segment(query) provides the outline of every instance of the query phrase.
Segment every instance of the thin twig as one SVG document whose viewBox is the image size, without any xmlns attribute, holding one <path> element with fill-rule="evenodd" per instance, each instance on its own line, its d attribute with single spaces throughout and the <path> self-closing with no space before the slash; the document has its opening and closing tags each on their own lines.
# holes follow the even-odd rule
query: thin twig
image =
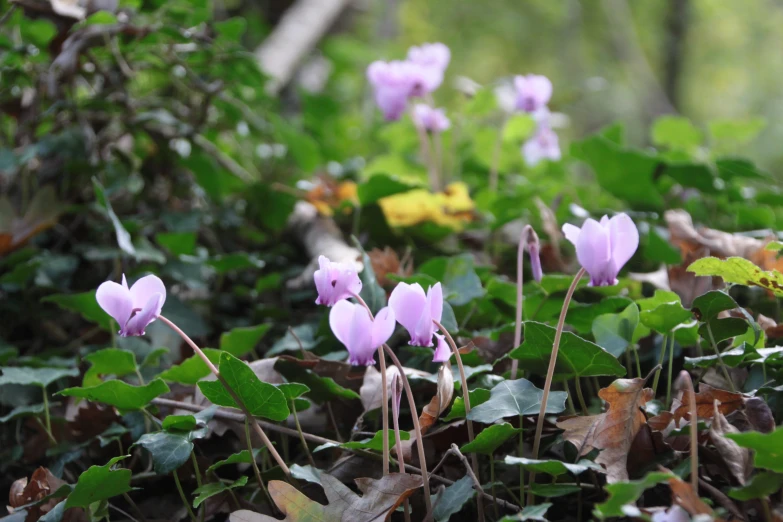
<svg viewBox="0 0 783 522">
<path fill-rule="evenodd" d="M 155 397 L 151 402 L 156 405 L 196 412 L 204 411 L 206 407 L 195 404 Z M 246 415 L 223 408 L 219 408 L 213 413 L 213 418 L 243 423 Z M 293 437 L 300 436 L 296 430 L 258 419 L 257 423 L 267 430 L 284 434 Z M 303 432 L 302 436 L 306 439 L 317 444 L 327 444 L 338 447 L 340 442 L 317 435 Z M 343 448 L 342 450 L 368 459 L 379 460 L 383 457 L 378 454 L 362 449 Z M 447 486 L 453 485 L 455 481 L 433 473 L 429 473 L 429 478 Z M 134 474 L 131 479 L 134 482 L 156 477 L 156 473 L 150 472 Z M 520 507 L 512 503 L 498 499 L 501 507 L 516 512 L 522 511 Z M 405 468 L 409 473 L 422 474 L 421 468 L 406 463 Z M 480 491 L 482 497 L 492 501 L 492 496 Z M 442 462 L 438 467 L 442 466 Z"/>
</svg>

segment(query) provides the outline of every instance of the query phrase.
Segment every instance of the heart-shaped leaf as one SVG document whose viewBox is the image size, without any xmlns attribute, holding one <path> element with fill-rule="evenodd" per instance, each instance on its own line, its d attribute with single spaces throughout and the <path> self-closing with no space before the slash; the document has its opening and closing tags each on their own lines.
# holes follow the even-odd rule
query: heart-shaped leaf
<svg viewBox="0 0 783 522">
<path fill-rule="evenodd" d="M 598 316 L 593 322 L 592 328 L 592 332 L 597 344 L 616 357 L 620 357 L 626 350 L 633 341 L 634 333 L 639 322 L 639 313 L 636 303 L 631 303 L 622 312 L 615 314 L 606 314 Z"/>
<path fill-rule="evenodd" d="M 473 452 L 491 456 L 495 451 L 499 447 L 506 441 L 520 432 L 521 430 L 508 423 L 502 423 L 500 424 L 494 424 L 484 429 L 475 437 L 473 441 L 462 446 L 461 451 L 464 453 L 469 452 Z"/>
<path fill-rule="evenodd" d="M 111 405 L 123 410 L 136 410 L 142 408 L 155 398 L 170 391 L 167 385 L 161 379 L 156 379 L 144 386 L 134 386 L 119 380 L 106 381 L 96 386 L 86 388 L 80 387 L 73 387 L 60 391 L 57 395 L 62 395 L 82 398 Z"/>
<path fill-rule="evenodd" d="M 537 388 L 527 379 L 505 380 L 494 387 L 490 392 L 490 397 L 487 401 L 472 408 L 467 418 L 474 421 L 490 424 L 506 417 L 517 417 L 521 415 L 535 415 L 539 413 L 543 396 L 543 390 Z M 546 413 L 561 413 L 565 408 L 566 392 L 550 392 L 547 402 Z"/>
<path fill-rule="evenodd" d="M 79 375 L 79 368 L 42 368 L 20 367 L 4 367 L 0 376 L 0 386 L 5 384 L 28 385 L 35 385 L 45 387 L 57 380 L 67 377 L 75 377 Z"/>
</svg>

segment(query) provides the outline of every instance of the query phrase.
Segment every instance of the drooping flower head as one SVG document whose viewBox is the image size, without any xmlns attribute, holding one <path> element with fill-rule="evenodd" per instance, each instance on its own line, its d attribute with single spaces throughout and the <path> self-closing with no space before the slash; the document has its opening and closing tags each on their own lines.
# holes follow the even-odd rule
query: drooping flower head
<svg viewBox="0 0 783 522">
<path fill-rule="evenodd" d="M 434 333 L 437 340 L 437 345 L 433 357 L 433 362 L 440 363 L 445 362 L 449 360 L 452 354 L 450 347 L 446 341 L 445 335 Z"/>
<path fill-rule="evenodd" d="M 531 261 L 531 269 L 534 280 L 538 282 L 542 281 L 543 273 L 540 258 L 540 241 L 538 236 L 532 226 L 528 225 L 529 229 L 526 245 Z"/>
<path fill-rule="evenodd" d="M 377 105 L 383 113 L 386 120 L 391 121 L 398 120 L 404 112 L 407 106 L 407 101 L 419 84 L 423 83 L 422 74 L 420 68 L 408 62 L 400 61 L 385 62 L 381 61 L 375 61 L 367 68 L 367 77 L 374 90 L 374 97 Z"/>
<path fill-rule="evenodd" d="M 581 229 L 571 224 L 564 224 L 562 230 L 565 236 L 576 248 L 577 259 L 583 268 L 587 271 L 591 278 L 590 286 L 609 286 L 617 283 L 617 275 L 622 268 L 633 255 L 638 248 L 639 238 L 637 227 L 627 214 L 622 213 L 610 218 L 604 215 L 599 222 L 589 218 L 585 221 Z"/>
<path fill-rule="evenodd" d="M 101 308 L 118 322 L 120 327 L 119 335 L 123 337 L 144 335 L 146 327 L 159 316 L 166 298 L 166 289 L 161 279 L 153 275 L 149 275 L 141 278 L 129 289 L 124 273 L 121 285 L 111 281 L 103 282 L 96 291 L 96 299 Z"/>
<path fill-rule="evenodd" d="M 314 272 L 314 280 L 318 293 L 318 297 L 315 302 L 327 306 L 333 306 L 340 301 L 359 293 L 363 287 L 354 265 L 350 263 L 343 263 L 333 262 L 321 254 L 318 259 L 320 268 Z"/>
<path fill-rule="evenodd" d="M 416 104 L 413 109 L 412 119 L 414 123 L 417 127 L 433 133 L 440 133 L 450 128 L 450 120 L 446 115 L 444 109 L 435 109 L 426 104 Z"/>
<path fill-rule="evenodd" d="M 522 150 L 526 162 L 530 167 L 534 166 L 545 159 L 556 161 L 561 160 L 561 152 L 557 135 L 552 129 L 547 126 L 540 126 L 535 135 L 524 143 Z"/>
<path fill-rule="evenodd" d="M 333 333 L 349 352 L 349 362 L 353 365 L 370 365 L 374 363 L 374 354 L 377 348 L 386 342 L 393 333 L 395 325 L 395 314 L 391 308 L 385 307 L 379 311 L 374 320 L 370 316 L 369 312 L 362 306 L 342 299 L 332 307 L 329 317 L 330 326 Z"/>
<path fill-rule="evenodd" d="M 450 50 L 445 44 L 439 43 L 434 43 L 411 47 L 408 52 L 407 61 L 419 67 L 421 84 L 417 84 L 413 93 L 414 96 L 422 96 L 435 90 L 440 86 L 443 81 L 446 69 L 450 61 Z"/>
<path fill-rule="evenodd" d="M 395 288 L 389 299 L 389 306 L 393 309 L 398 322 L 407 330 L 411 337 L 409 344 L 415 346 L 424 346 L 429 347 L 433 346 L 433 336 L 438 328 L 434 325 L 433 320 L 441 321 L 443 306 L 442 284 L 438 283 L 428 289 L 426 295 L 423 289 L 418 283 L 410 284 L 400 282 Z"/>
<path fill-rule="evenodd" d="M 546 107 L 552 95 L 553 87 L 551 81 L 544 76 L 531 74 L 524 76 L 517 76 L 513 79 L 516 92 L 516 108 L 527 113 L 535 113 Z"/>
</svg>

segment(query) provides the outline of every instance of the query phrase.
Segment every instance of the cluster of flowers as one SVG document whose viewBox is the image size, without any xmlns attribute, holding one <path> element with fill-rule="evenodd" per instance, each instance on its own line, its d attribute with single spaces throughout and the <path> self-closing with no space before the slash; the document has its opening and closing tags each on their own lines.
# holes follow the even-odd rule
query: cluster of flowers
<svg viewBox="0 0 783 522">
<path fill-rule="evenodd" d="M 536 123 L 537 128 L 533 136 L 523 144 L 522 152 L 528 165 L 533 166 L 545 159 L 556 161 L 561 158 L 558 136 L 551 128 L 550 113 L 547 105 L 551 98 L 553 90 L 552 82 L 544 76 L 531 74 L 524 76 L 516 76 L 513 81 L 516 94 L 515 108 L 532 116 Z"/>
<path fill-rule="evenodd" d="M 398 120 L 407 109 L 409 100 L 415 98 L 425 99 L 442 84 L 445 72 L 451 57 L 449 48 L 440 42 L 410 48 L 406 60 L 402 61 L 396 60 L 388 62 L 375 61 L 367 68 L 367 77 L 374 90 L 375 101 L 387 120 L 391 121 Z M 450 122 L 443 109 L 437 109 L 425 103 L 418 103 L 413 108 L 412 116 L 415 126 L 430 132 L 442 132 L 450 128 Z"/>
<path fill-rule="evenodd" d="M 434 347 L 433 336 L 437 341 L 433 362 L 444 362 L 450 358 L 450 350 L 444 336 L 437 333 L 435 322 L 441 322 L 443 307 L 443 296 L 441 284 L 437 283 L 425 292 L 419 284 L 398 283 L 389 299 L 389 306 L 383 308 L 373 317 L 359 296 L 362 284 L 353 264 L 333 262 L 324 256 L 319 256 L 319 269 L 313 274 L 318 296 L 316 303 L 331 307 L 329 322 L 334 335 L 346 348 L 349 354 L 349 362 L 354 365 L 373 365 L 375 351 L 391 337 L 397 321 L 407 330 L 411 338 L 409 345 Z M 363 304 L 355 304 L 347 300 L 353 296 Z"/>
<path fill-rule="evenodd" d="M 387 121 L 398 120 L 407 109 L 409 100 L 413 98 L 426 98 L 442 84 L 445 72 L 451 57 L 449 48 L 440 42 L 410 48 L 406 60 L 375 61 L 367 68 L 367 77 L 374 91 L 375 100 Z M 522 152 L 528 164 L 532 166 L 544 159 L 559 160 L 561 156 L 558 138 L 550 123 L 550 115 L 547 105 L 552 95 L 553 87 L 551 81 L 543 76 L 530 74 L 526 76 L 515 76 L 514 83 L 516 97 L 515 109 L 532 115 L 538 125 L 534 136 L 523 145 Z M 443 109 L 435 108 L 426 103 L 416 103 L 411 113 L 414 124 L 419 128 L 434 133 L 442 132 L 450 128 L 450 121 Z"/>
<path fill-rule="evenodd" d="M 426 291 L 418 284 L 399 283 L 392 292 L 388 306 L 379 311 L 374 319 L 359 297 L 362 285 L 355 268 L 352 264 L 332 262 L 324 256 L 319 256 L 319 269 L 313 274 L 318 297 L 315 303 L 331 307 L 329 320 L 332 331 L 349 352 L 349 363 L 356 365 L 373 364 L 375 350 L 389 340 L 398 321 L 408 332 L 411 345 L 431 347 L 437 342 L 433 362 L 447 361 L 451 354 L 444 335 L 437 333 L 443 310 L 443 294 L 441 284 L 437 283 Z M 591 286 L 607 286 L 616 284 L 618 273 L 635 252 L 639 242 L 638 230 L 629 216 L 623 213 L 610 218 L 604 216 L 599 222 L 588 218 L 581 228 L 566 223 L 562 228 L 565 237 L 575 246 L 578 260 L 590 276 Z M 97 302 L 105 312 L 115 319 L 120 326 L 119 335 L 124 337 L 144 335 L 146 327 L 160 316 L 166 297 L 166 288 L 159 277 L 151 275 L 140 278 L 130 289 L 123 274 L 121 284 L 110 281 L 101 284 L 96 293 Z M 542 277 L 538 245 L 528 245 L 536 281 Z M 360 301 L 362 306 L 346 300 L 351 296 Z"/>
</svg>

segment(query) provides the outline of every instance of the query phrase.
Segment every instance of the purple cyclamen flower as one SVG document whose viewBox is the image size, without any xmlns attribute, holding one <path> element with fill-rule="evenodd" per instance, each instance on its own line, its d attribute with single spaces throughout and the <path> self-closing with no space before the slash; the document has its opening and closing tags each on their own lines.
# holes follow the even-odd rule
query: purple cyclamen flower
<svg viewBox="0 0 783 522">
<path fill-rule="evenodd" d="M 417 84 L 422 83 L 420 68 L 408 62 L 398 61 L 385 62 L 381 61 L 371 63 L 367 70 L 367 77 L 374 90 L 374 95 L 376 103 L 388 121 L 398 120 L 404 112 L 407 106 L 407 100 L 412 95 Z"/>
<path fill-rule="evenodd" d="M 452 354 L 451 348 L 446 341 L 445 336 L 437 333 L 434 333 L 437 340 L 437 346 L 434 352 L 433 358 L 433 362 L 440 363 L 445 362 L 449 360 Z"/>
<path fill-rule="evenodd" d="M 545 76 L 531 74 L 524 76 L 517 76 L 513 79 L 516 92 L 516 108 L 527 113 L 536 113 L 547 105 L 551 97 L 553 89 L 551 81 Z"/>
<path fill-rule="evenodd" d="M 120 327 L 119 335 L 123 337 L 144 335 L 146 327 L 159 316 L 166 298 L 166 289 L 161 279 L 153 275 L 142 277 L 129 289 L 124 273 L 121 285 L 111 281 L 103 282 L 96 291 L 96 299 L 101 308 L 118 322 Z"/>
<path fill-rule="evenodd" d="M 530 167 L 534 166 L 544 159 L 548 159 L 553 161 L 557 161 L 561 159 L 561 153 L 557 134 L 550 128 L 546 126 L 541 126 L 533 137 L 524 143 L 522 150 L 526 162 Z"/>
<path fill-rule="evenodd" d="M 564 224 L 562 230 L 566 238 L 575 245 L 578 261 L 591 277 L 590 286 L 609 286 L 617 283 L 617 275 L 621 269 L 633 255 L 638 248 L 639 238 L 637 227 L 627 214 L 622 213 L 610 218 L 604 215 L 599 222 L 589 218 L 585 221 L 581 229 L 571 224 Z"/>
<path fill-rule="evenodd" d="M 535 281 L 540 282 L 543 277 L 543 273 L 540 258 L 540 247 L 537 235 L 535 237 L 535 241 L 529 241 L 527 245 L 528 251 L 530 257 L 532 274 Z"/>
<path fill-rule="evenodd" d="M 363 306 L 343 300 L 333 306 L 329 316 L 329 322 L 333 333 L 349 352 L 349 362 L 353 365 L 370 365 L 374 363 L 374 356 L 376 349 L 387 341 L 394 331 L 395 325 L 395 314 L 391 308 L 385 307 L 379 311 L 374 320 Z"/>
<path fill-rule="evenodd" d="M 444 109 L 435 109 L 426 104 L 418 104 L 414 106 L 412 117 L 414 124 L 418 127 L 430 132 L 437 133 L 442 132 L 450 128 L 450 120 L 446 115 Z"/>
<path fill-rule="evenodd" d="M 321 254 L 318 259 L 320 268 L 314 272 L 314 280 L 318 293 L 318 297 L 314 303 L 329 306 L 333 306 L 340 301 L 359 293 L 363 287 L 353 263 L 341 263 L 333 262 Z"/>
<path fill-rule="evenodd" d="M 419 79 L 422 81 L 416 85 L 413 95 L 418 96 L 422 96 L 435 90 L 440 86 L 443 81 L 446 69 L 450 61 L 451 56 L 449 48 L 445 44 L 439 43 L 432 43 L 410 48 L 408 52 L 407 61 L 418 66 L 420 71 Z"/>
<path fill-rule="evenodd" d="M 437 329 L 432 320 L 441 321 L 443 306 L 442 284 L 438 283 L 428 289 L 426 295 L 422 287 L 417 283 L 411 285 L 401 282 L 395 287 L 389 299 L 389 306 L 394 310 L 397 320 L 409 333 L 411 337 L 409 345 L 433 347 L 433 336 Z"/>
</svg>

